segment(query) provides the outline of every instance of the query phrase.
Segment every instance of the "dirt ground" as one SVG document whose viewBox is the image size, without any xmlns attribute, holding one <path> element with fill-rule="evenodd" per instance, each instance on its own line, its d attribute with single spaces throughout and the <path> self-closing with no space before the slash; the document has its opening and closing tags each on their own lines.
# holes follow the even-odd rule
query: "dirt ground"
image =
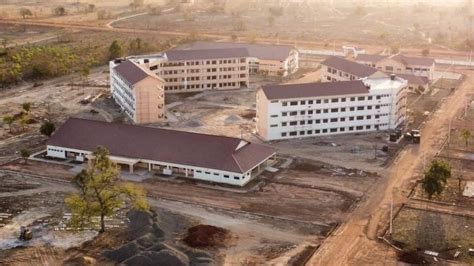
<svg viewBox="0 0 474 266">
<path fill-rule="evenodd" d="M 452 259 L 456 251 L 461 251 L 461 255 L 456 259 L 469 264 L 474 262 L 473 256 L 469 256 L 467 251 L 474 241 L 474 234 L 471 229 L 474 225 L 474 218 L 426 211 L 408 208 L 404 208 L 398 215 L 394 221 L 394 227 L 393 238 L 401 246 L 407 250 L 415 250 L 418 248 L 439 252 L 441 258 Z"/>
</svg>

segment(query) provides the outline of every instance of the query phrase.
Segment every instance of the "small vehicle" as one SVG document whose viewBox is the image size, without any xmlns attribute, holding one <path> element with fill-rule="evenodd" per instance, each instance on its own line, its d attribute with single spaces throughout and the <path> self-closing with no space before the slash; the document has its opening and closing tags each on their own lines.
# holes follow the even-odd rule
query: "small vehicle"
<svg viewBox="0 0 474 266">
<path fill-rule="evenodd" d="M 421 140 L 421 135 L 419 130 L 416 130 L 414 129 L 407 133 L 405 133 L 404 137 L 406 140 L 416 144 L 419 144 Z"/>
</svg>

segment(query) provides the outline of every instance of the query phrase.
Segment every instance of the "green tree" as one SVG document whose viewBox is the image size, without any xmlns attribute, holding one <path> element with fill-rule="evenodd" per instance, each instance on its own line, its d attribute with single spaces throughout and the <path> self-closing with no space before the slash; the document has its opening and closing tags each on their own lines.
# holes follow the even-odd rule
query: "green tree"
<svg viewBox="0 0 474 266">
<path fill-rule="evenodd" d="M 30 9 L 26 8 L 21 8 L 19 12 L 23 19 L 24 19 L 29 16 L 33 16 L 33 15 Z"/>
<path fill-rule="evenodd" d="M 29 120 L 29 116 L 27 114 L 23 113 L 24 114 L 20 117 L 19 121 L 23 131 L 26 131 L 28 124 Z"/>
<path fill-rule="evenodd" d="M 110 46 L 108 50 L 109 54 L 109 58 L 110 60 L 118 58 L 122 56 L 123 55 L 123 51 L 122 47 L 118 41 L 116 40 L 114 40 Z"/>
<path fill-rule="evenodd" d="M 462 129 L 461 132 L 461 136 L 464 141 L 465 141 L 465 145 L 468 146 L 469 142 L 469 140 L 471 137 L 471 133 L 469 129 Z"/>
<path fill-rule="evenodd" d="M 268 19 L 269 26 L 273 26 L 275 21 L 275 17 L 273 16 L 269 16 Z"/>
<path fill-rule="evenodd" d="M 93 4 L 88 4 L 87 7 L 86 12 L 91 13 L 89 12 L 94 12 L 95 8 L 95 5 Z"/>
<path fill-rule="evenodd" d="M 72 212 L 71 224 L 74 226 L 79 226 L 90 223 L 92 217 L 100 216 L 100 233 L 105 232 L 105 217 L 112 215 L 117 208 L 123 207 L 124 203 L 124 199 L 129 199 L 132 203 L 133 207 L 143 211 L 148 211 L 149 207 L 145 197 L 145 192 L 141 189 L 139 189 L 131 184 L 123 184 L 119 183 L 119 169 L 117 165 L 109 159 L 109 153 L 106 148 L 99 146 L 94 153 L 86 169 L 82 171 L 75 177 L 74 182 L 78 189 L 78 193 L 72 194 L 64 200 Z"/>
<path fill-rule="evenodd" d="M 66 10 L 63 6 L 59 6 L 55 8 L 54 9 L 53 11 L 54 15 L 58 16 L 62 16 L 66 15 Z"/>
<path fill-rule="evenodd" d="M 429 55 L 430 53 L 430 49 L 429 48 L 425 48 L 421 50 L 423 51 L 421 52 L 424 57 L 425 55 L 425 57 Z"/>
<path fill-rule="evenodd" d="M 8 125 L 9 129 L 9 132 L 12 133 L 13 125 L 13 124 L 15 121 L 14 117 L 9 115 L 7 115 L 3 117 L 3 122 Z"/>
<path fill-rule="evenodd" d="M 29 114 L 31 110 L 31 103 L 27 102 L 26 102 L 22 104 L 22 108 L 25 113 Z"/>
<path fill-rule="evenodd" d="M 446 162 L 441 160 L 433 160 L 429 169 L 424 175 L 424 177 L 422 180 L 422 187 L 424 191 L 428 194 L 428 198 L 431 199 L 434 194 L 440 194 L 444 189 L 447 182 L 448 178 L 450 178 L 452 174 L 450 165 Z"/>
<path fill-rule="evenodd" d="M 56 129 L 54 123 L 53 123 L 50 121 L 46 121 L 41 125 L 40 129 L 40 133 L 43 135 L 50 137 L 55 130 Z"/>
<path fill-rule="evenodd" d="M 29 156 L 30 158 L 31 152 L 31 151 L 25 148 L 24 148 L 20 150 L 20 154 L 23 159 L 25 164 L 27 164 L 28 160 Z"/>
</svg>

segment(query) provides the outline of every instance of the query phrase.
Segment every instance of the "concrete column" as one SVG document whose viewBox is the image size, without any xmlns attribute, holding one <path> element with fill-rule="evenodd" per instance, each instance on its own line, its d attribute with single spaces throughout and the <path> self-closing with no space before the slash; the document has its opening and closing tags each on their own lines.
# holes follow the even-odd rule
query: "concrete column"
<svg viewBox="0 0 474 266">
<path fill-rule="evenodd" d="M 152 164 L 150 163 L 148 163 L 148 171 L 150 172 L 152 169 Z"/>
<path fill-rule="evenodd" d="M 129 164 L 129 172 L 132 173 L 133 173 L 134 168 L 133 170 L 133 164 Z"/>
<path fill-rule="evenodd" d="M 185 168 L 185 176 L 188 177 L 188 170 L 189 169 Z"/>
</svg>

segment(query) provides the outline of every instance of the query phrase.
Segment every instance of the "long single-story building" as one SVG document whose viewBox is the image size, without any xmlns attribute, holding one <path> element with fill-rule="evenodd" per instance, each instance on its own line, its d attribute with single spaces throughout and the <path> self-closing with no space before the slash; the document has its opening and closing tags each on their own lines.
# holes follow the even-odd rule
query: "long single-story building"
<svg viewBox="0 0 474 266">
<path fill-rule="evenodd" d="M 130 172 L 134 171 L 134 167 L 140 167 L 168 175 L 177 175 L 189 178 L 241 186 L 245 185 L 262 171 L 269 164 L 269 160 L 274 160 L 277 152 L 272 148 L 263 145 L 251 143 L 243 139 L 149 127 L 74 118 L 70 118 L 55 132 L 47 142 L 47 156 L 62 159 L 71 158 L 81 162 L 87 160 L 98 146 L 103 146 L 110 151 L 110 159 L 118 164 L 129 166 Z"/>
</svg>

